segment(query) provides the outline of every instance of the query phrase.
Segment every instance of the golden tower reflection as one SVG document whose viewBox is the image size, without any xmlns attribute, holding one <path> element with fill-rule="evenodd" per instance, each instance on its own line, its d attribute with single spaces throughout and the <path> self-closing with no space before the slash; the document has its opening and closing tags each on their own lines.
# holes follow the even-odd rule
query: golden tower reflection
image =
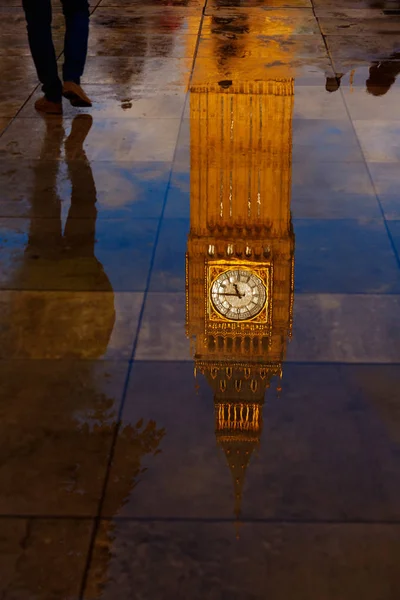
<svg viewBox="0 0 400 600">
<path fill-rule="evenodd" d="M 205 376 L 214 392 L 216 438 L 225 453 L 233 478 L 235 499 L 235 515 L 239 517 L 245 473 L 253 452 L 260 442 L 262 427 L 262 409 L 265 393 L 273 376 L 281 377 L 287 342 L 292 330 L 294 271 L 294 238 L 290 208 L 292 148 L 292 118 L 294 95 L 294 78 L 286 77 L 252 81 L 245 77 L 208 82 L 195 74 L 190 92 L 191 165 L 191 209 L 186 268 L 187 334 L 193 341 L 195 371 Z"/>
</svg>

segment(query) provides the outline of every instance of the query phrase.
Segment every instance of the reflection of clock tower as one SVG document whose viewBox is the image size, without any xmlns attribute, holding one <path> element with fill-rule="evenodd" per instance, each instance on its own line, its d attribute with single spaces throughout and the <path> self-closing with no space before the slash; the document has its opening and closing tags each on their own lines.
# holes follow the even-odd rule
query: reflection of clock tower
<svg viewBox="0 0 400 600">
<path fill-rule="evenodd" d="M 195 369 L 205 375 L 214 392 L 216 428 L 217 438 L 224 450 L 234 479 L 235 497 L 235 513 L 239 514 L 244 474 L 252 453 L 260 441 L 264 395 L 272 377 L 280 374 L 292 325 L 294 242 L 290 210 L 291 176 L 291 140 L 294 79 L 251 82 L 221 81 L 217 84 L 192 85 L 190 101 L 191 152 L 191 212 L 187 256 L 187 334 L 194 341 Z"/>
</svg>

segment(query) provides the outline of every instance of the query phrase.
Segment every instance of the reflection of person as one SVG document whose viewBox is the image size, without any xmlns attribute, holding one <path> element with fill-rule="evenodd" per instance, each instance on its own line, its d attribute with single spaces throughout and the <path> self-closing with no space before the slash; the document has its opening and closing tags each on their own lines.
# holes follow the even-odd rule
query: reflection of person
<svg viewBox="0 0 400 600">
<path fill-rule="evenodd" d="M 61 231 L 61 202 L 56 196 L 56 182 L 59 162 L 55 161 L 46 166 L 46 172 L 50 174 L 52 180 L 45 192 L 41 191 L 41 179 L 43 175 L 40 163 L 36 174 L 38 179 L 32 199 L 32 215 L 29 238 L 26 253 L 39 252 L 38 258 L 44 259 L 50 258 L 63 261 L 67 258 L 89 256 L 94 257 L 95 229 L 95 223 L 97 214 L 96 203 L 96 190 L 91 168 L 83 149 L 83 144 L 90 130 L 93 118 L 89 115 L 78 115 L 73 121 L 70 134 L 65 143 L 65 152 L 69 176 L 72 188 L 70 208 L 64 232 Z M 64 132 L 63 127 L 58 122 L 54 128 L 51 120 L 46 120 L 47 127 L 43 152 L 45 157 L 48 151 L 46 146 L 52 147 L 56 146 L 59 154 Z M 37 217 L 37 213 L 42 213 L 47 209 L 51 210 L 57 221 L 57 227 L 51 242 L 43 236 L 42 223 Z M 73 224 L 75 217 L 85 218 L 85 225 L 79 236 L 79 240 L 73 236 Z M 52 278 L 57 274 L 51 272 Z M 59 273 L 59 264 L 56 271 Z M 76 248 L 78 240 L 80 245 Z"/>
<path fill-rule="evenodd" d="M 381 61 L 374 61 L 369 68 L 369 77 L 366 81 L 366 89 L 368 93 L 377 96 L 382 96 L 386 94 L 395 82 L 397 76 L 400 72 L 400 53 L 393 53 L 388 59 Z M 340 88 L 341 80 L 345 73 L 336 73 L 334 77 L 327 76 L 326 81 L 326 91 L 331 92 L 335 92 Z"/>
<path fill-rule="evenodd" d="M 400 61 L 399 63 L 400 54 L 396 53 L 390 57 L 390 59 L 385 61 L 373 63 L 369 70 L 369 77 L 366 83 L 367 92 L 375 96 L 381 96 L 387 93 L 396 80 L 397 75 L 400 73 Z"/>
<path fill-rule="evenodd" d="M 89 7 L 88 0 L 61 0 L 62 4 L 66 27 L 64 46 L 63 85 L 61 83 L 58 72 L 56 55 L 51 33 L 52 13 L 51 0 L 22 0 L 26 18 L 30 48 L 44 96 L 35 102 L 35 108 L 39 111 L 54 114 L 62 114 L 62 96 L 68 98 L 73 106 L 91 106 L 91 102 L 80 85 L 80 79 L 83 73 L 86 60 L 89 29 Z"/>
<path fill-rule="evenodd" d="M 34 360 L 9 360 L 0 391 L 0 433 L 4 458 L 0 467 L 0 503 L 12 504 L 16 514 L 92 514 L 98 504 L 118 416 L 121 391 L 121 369 L 96 360 L 105 353 L 115 321 L 114 298 L 111 285 L 100 262 L 95 258 L 96 190 L 90 164 L 82 147 L 92 125 L 91 115 L 78 115 L 73 121 L 71 131 L 64 145 L 68 174 L 72 187 L 70 208 L 63 234 L 61 219 L 61 201 L 57 194 L 64 130 L 61 118 L 46 117 L 46 128 L 40 159 L 35 168 L 31 202 L 30 228 L 22 262 L 9 287 L 23 291 L 12 292 L 8 310 L 0 314 L 0 330 L 8 332 L 2 339 L 11 358 Z M 71 575 L 79 570 L 82 555 L 87 549 L 87 527 L 59 527 L 49 526 L 42 529 L 37 551 L 33 552 L 28 543 L 18 560 L 18 568 L 9 588 L 18 586 L 30 592 L 32 597 L 46 596 L 57 590 L 56 597 L 65 598 L 71 596 Z M 144 457 L 157 454 L 165 431 L 153 421 L 118 425 L 118 456 L 115 461 L 115 475 L 108 489 L 107 511 L 111 515 L 119 511 L 140 480 L 145 468 L 142 464 Z M 99 534 L 105 546 L 112 534 L 112 521 Z M 106 578 L 109 553 L 105 552 L 102 560 L 103 574 Z M 57 569 L 61 556 L 67 557 L 65 570 Z"/>
<path fill-rule="evenodd" d="M 336 74 L 336 76 L 334 77 L 326 77 L 326 85 L 325 87 L 326 91 L 330 92 L 334 92 L 338 90 L 340 86 L 341 82 L 341 78 L 343 77 L 343 74 Z"/>
<path fill-rule="evenodd" d="M 27 290 L 48 290 L 69 292 L 69 296 L 52 295 L 48 292 L 44 293 L 42 300 L 29 307 L 24 305 L 27 301 L 24 295 L 16 297 L 11 308 L 12 313 L 10 321 L 13 328 L 13 342 L 25 356 L 61 358 L 66 356 L 98 358 L 106 352 L 115 321 L 114 297 L 111 285 L 102 265 L 95 256 L 96 190 L 90 165 L 83 149 L 83 143 L 91 127 L 92 119 L 91 115 L 78 115 L 73 121 L 70 134 L 64 145 L 69 177 L 72 185 L 71 203 L 65 228 L 62 233 L 61 202 L 57 194 L 57 179 L 60 160 L 39 160 L 35 170 L 35 179 L 31 203 L 32 209 L 28 239 L 22 265 L 14 275 L 15 287 Z M 50 117 L 46 117 L 46 131 L 41 158 L 60 156 L 64 131 L 61 120 Z M 79 297 L 70 294 L 77 291 L 82 293 Z M 98 291 L 102 294 L 89 294 Z"/>
</svg>

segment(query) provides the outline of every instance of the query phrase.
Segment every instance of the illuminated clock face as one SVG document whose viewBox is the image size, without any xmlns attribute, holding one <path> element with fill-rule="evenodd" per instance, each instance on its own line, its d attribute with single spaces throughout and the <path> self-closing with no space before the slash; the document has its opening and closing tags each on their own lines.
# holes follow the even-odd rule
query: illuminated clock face
<svg viewBox="0 0 400 600">
<path fill-rule="evenodd" d="M 264 307 L 266 300 L 266 289 L 262 280 L 250 270 L 244 269 L 232 269 L 221 273 L 213 283 L 211 289 L 211 296 L 212 302 L 216 310 L 224 317 L 230 320 L 240 321 L 254 318 Z"/>
</svg>

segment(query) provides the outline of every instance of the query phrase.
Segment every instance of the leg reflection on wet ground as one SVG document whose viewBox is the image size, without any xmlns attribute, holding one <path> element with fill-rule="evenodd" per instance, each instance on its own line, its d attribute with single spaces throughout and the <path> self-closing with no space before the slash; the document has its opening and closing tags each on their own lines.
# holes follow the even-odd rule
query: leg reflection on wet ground
<svg viewBox="0 0 400 600">
<path fill-rule="evenodd" d="M 94 107 L 77 109 L 65 102 L 63 116 L 41 116 L 33 106 L 41 95 L 28 46 L 23 12 L 17 0 L 0 0 L 0 73 L 5 84 L 0 92 L 0 521 L 0 597 L 6 600 L 90 599 L 185 600 L 291 600 L 398 600 L 400 593 L 400 367 L 400 175 L 400 19 L 396 3 L 361 0 L 181 0 L 103 0 L 92 5 L 90 42 L 83 84 Z M 60 5 L 53 3 L 53 37 L 61 68 L 64 27 Z"/>
</svg>

